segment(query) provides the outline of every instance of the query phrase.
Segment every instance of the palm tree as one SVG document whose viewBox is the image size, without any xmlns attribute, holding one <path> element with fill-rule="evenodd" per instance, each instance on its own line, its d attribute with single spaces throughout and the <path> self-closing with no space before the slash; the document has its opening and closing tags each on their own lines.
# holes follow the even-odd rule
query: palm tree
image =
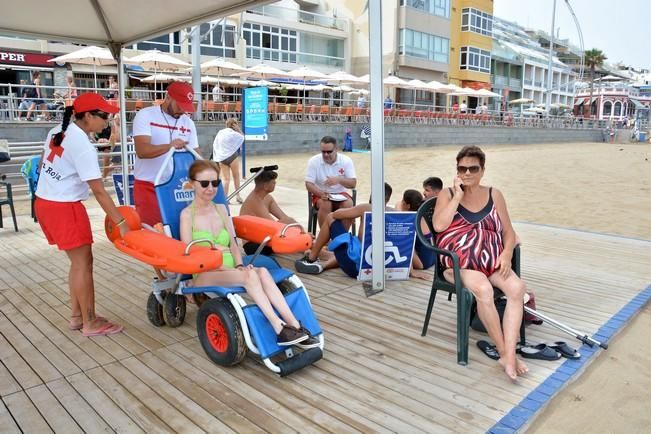
<svg viewBox="0 0 651 434">
<path fill-rule="evenodd" d="M 590 68 L 590 100 L 589 98 L 590 116 L 594 115 L 593 114 L 592 107 L 592 101 L 594 89 L 594 79 L 596 69 L 602 66 L 604 62 L 607 58 L 603 52 L 598 49 L 594 48 L 584 52 L 584 59 L 585 65 Z"/>
</svg>

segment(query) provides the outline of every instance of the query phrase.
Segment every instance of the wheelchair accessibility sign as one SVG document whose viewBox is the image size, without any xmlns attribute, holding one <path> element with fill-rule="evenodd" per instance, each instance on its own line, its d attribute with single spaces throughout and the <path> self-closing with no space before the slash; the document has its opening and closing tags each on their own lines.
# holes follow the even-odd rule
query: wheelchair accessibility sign
<svg viewBox="0 0 651 434">
<path fill-rule="evenodd" d="M 387 280 L 408 280 L 413 255 L 416 232 L 415 227 L 416 212 L 385 212 L 385 241 L 384 245 L 385 257 L 385 275 Z M 362 242 L 362 250 L 360 271 L 357 280 L 366 281 L 372 279 L 372 244 L 371 240 L 372 216 L 368 211 L 364 216 L 364 236 Z"/>
</svg>

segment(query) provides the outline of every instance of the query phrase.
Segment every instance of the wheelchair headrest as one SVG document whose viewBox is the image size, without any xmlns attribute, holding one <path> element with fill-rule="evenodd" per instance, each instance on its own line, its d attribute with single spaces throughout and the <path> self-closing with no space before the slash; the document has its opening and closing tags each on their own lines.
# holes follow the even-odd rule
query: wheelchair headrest
<svg viewBox="0 0 651 434">
<path fill-rule="evenodd" d="M 170 159 L 165 160 L 164 165 L 167 163 L 171 164 L 171 176 L 165 181 L 155 186 L 156 194 L 160 210 L 163 225 L 167 227 L 172 237 L 176 239 L 180 239 L 180 217 L 181 211 L 191 203 L 194 198 L 194 192 L 189 177 L 189 169 L 196 158 L 192 153 L 184 151 L 177 151 L 172 154 Z M 221 183 L 213 202 L 220 204 L 225 204 L 228 210 L 227 200 Z"/>
</svg>

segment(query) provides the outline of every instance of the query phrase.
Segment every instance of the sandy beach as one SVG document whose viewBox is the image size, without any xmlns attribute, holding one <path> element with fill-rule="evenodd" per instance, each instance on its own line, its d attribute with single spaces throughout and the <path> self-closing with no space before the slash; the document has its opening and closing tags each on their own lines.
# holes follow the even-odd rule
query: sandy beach
<svg viewBox="0 0 651 434">
<path fill-rule="evenodd" d="M 483 149 L 487 154 L 485 184 L 496 186 L 504 193 L 512 220 L 559 226 L 583 230 L 651 240 L 651 145 L 587 143 L 578 144 L 488 146 Z M 611 342 L 609 350 L 601 354 L 578 379 L 553 399 L 529 428 L 529 432 L 555 433 L 608 432 L 647 432 L 651 421 L 648 396 L 651 389 L 651 375 L 647 369 L 651 364 L 651 309 L 647 306 Z M 455 156 L 460 147 L 444 147 L 392 150 L 385 153 L 385 178 L 394 188 L 393 202 L 397 201 L 406 188 L 420 188 L 422 180 L 429 176 L 440 176 L 448 186 L 454 177 Z M 279 164 L 279 177 L 276 198 L 300 222 L 307 221 L 305 192 L 302 186 L 306 162 L 310 154 L 250 157 L 248 167 L 265 164 Z M 358 176 L 358 200 L 367 200 L 370 190 L 370 153 L 352 153 Z"/>
</svg>

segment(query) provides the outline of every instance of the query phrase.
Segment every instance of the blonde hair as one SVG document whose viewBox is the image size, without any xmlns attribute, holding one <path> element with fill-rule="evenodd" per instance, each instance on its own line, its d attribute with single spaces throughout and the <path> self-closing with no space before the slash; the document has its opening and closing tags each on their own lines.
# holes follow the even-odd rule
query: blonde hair
<svg viewBox="0 0 651 434">
<path fill-rule="evenodd" d="M 240 129 L 238 127 L 238 123 L 237 119 L 233 118 L 230 118 L 225 121 L 226 128 L 236 129 Z"/>
</svg>

